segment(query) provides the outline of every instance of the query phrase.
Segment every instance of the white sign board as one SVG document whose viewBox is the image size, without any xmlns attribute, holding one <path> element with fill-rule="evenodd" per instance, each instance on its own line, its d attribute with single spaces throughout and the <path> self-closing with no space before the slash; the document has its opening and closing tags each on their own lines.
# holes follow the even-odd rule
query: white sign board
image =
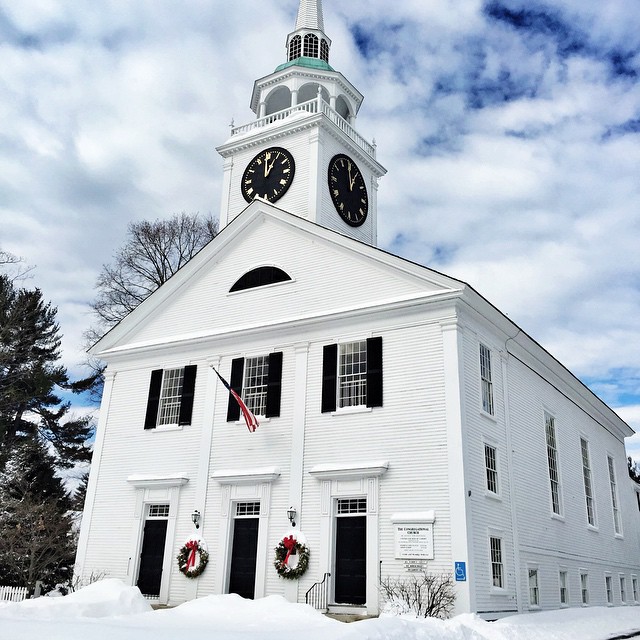
<svg viewBox="0 0 640 640">
<path fill-rule="evenodd" d="M 433 523 L 395 523 L 395 559 L 434 559 L 433 530 Z"/>
</svg>

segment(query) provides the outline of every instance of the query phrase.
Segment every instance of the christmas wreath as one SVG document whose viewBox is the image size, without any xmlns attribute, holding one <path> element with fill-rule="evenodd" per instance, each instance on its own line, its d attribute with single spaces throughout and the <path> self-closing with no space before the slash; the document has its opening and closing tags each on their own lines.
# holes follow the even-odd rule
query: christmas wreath
<svg viewBox="0 0 640 640">
<path fill-rule="evenodd" d="M 302 576 L 306 572 L 309 562 L 309 550 L 301 536 L 296 537 L 292 534 L 283 538 L 275 549 L 275 555 L 274 566 L 278 574 L 282 577 L 288 579 L 296 579 Z"/>
<path fill-rule="evenodd" d="M 177 556 L 179 570 L 188 578 L 195 578 L 201 575 L 208 564 L 209 556 L 206 545 L 203 540 L 195 539 L 189 539 L 180 550 Z"/>
</svg>

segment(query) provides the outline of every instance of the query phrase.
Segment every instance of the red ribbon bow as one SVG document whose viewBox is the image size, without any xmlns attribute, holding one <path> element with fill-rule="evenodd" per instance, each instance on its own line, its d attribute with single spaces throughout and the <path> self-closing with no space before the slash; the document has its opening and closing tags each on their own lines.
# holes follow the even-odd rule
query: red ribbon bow
<svg viewBox="0 0 640 640">
<path fill-rule="evenodd" d="M 191 568 L 195 568 L 196 560 L 196 553 L 198 550 L 198 541 L 194 540 L 189 540 L 185 545 L 187 549 L 190 552 L 187 560 L 186 569 L 188 572 Z"/>
<path fill-rule="evenodd" d="M 296 542 L 297 542 L 293 535 L 291 535 L 283 539 L 283 543 L 287 551 L 283 564 L 287 565 L 290 556 L 295 550 Z"/>
</svg>

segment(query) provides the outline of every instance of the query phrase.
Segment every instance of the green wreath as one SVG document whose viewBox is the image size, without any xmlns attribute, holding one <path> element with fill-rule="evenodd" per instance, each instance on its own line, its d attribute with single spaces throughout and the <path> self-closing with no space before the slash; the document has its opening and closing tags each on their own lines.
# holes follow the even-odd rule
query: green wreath
<svg viewBox="0 0 640 640">
<path fill-rule="evenodd" d="M 275 555 L 274 566 L 279 576 L 286 579 L 298 579 L 307 571 L 309 562 L 309 549 L 305 544 L 298 542 L 293 536 L 289 536 L 282 539 L 275 549 Z M 288 563 L 289 557 L 294 555 L 298 557 L 298 564 L 293 568 L 289 567 Z"/>
<path fill-rule="evenodd" d="M 177 556 L 179 570 L 188 578 L 195 578 L 201 575 L 207 566 L 209 559 L 209 554 L 201 540 L 188 540 L 180 550 Z"/>
</svg>

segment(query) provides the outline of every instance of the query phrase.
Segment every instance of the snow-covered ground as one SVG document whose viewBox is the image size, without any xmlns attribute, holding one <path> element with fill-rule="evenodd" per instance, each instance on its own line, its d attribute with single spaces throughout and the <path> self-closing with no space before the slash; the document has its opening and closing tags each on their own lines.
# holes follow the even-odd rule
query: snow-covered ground
<svg viewBox="0 0 640 640">
<path fill-rule="evenodd" d="M 430 619 L 420 620 L 388 616 L 347 624 L 329 619 L 305 605 L 290 603 L 277 595 L 254 601 L 245 600 L 235 595 L 207 596 L 171 609 L 153 611 L 136 587 L 128 587 L 116 579 L 106 579 L 65 597 L 45 597 L 20 603 L 0 603 L 0 640 L 9 640 L 177 640 L 204 638 L 211 640 L 335 640 L 601 640 L 640 629 L 640 607 L 603 608 L 598 607 L 536 613 L 510 617 L 494 623 L 488 623 L 472 615 L 463 615 L 447 621 Z"/>
</svg>

